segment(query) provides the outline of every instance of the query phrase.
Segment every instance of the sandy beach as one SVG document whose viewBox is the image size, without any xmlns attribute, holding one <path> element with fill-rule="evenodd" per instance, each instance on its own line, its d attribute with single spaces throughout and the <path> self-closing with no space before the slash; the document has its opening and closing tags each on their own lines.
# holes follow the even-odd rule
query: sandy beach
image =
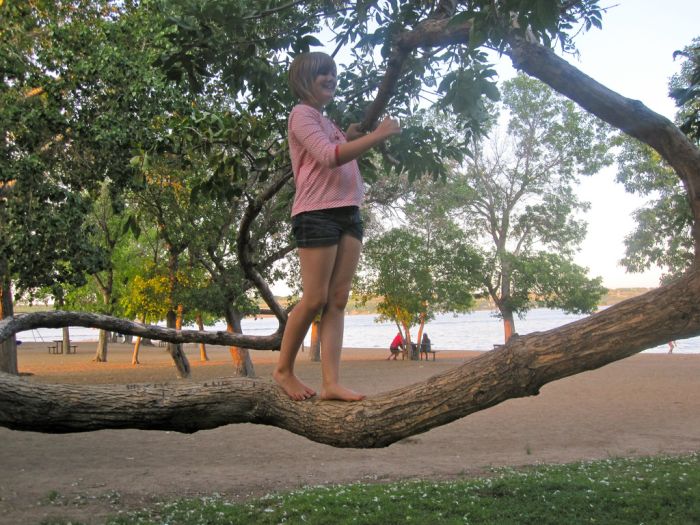
<svg viewBox="0 0 700 525">
<path fill-rule="evenodd" d="M 279 429 L 252 424 L 233 425 L 188 435 L 169 432 L 126 430 L 59 435 L 18 432 L 0 428 L 0 523 L 29 524 L 56 517 L 97 524 L 120 508 L 136 508 L 154 500 L 216 493 L 235 500 L 311 485 L 386 481 L 411 478 L 442 479 L 479 475 L 494 467 L 568 462 L 609 457 L 684 453 L 700 450 L 700 355 L 644 354 L 546 385 L 537 397 L 513 400 L 379 450 L 347 450 L 321 445 Z M 131 366 L 131 345 L 111 344 L 107 363 L 93 363 L 96 343 L 79 342 L 76 355 L 50 355 L 44 343 L 24 343 L 18 350 L 19 371 L 31 382 L 92 384 L 178 381 L 170 358 L 163 347 L 142 347 L 140 366 Z M 341 371 L 346 385 L 370 395 L 423 380 L 474 357 L 476 352 L 438 352 L 436 361 L 386 361 L 388 351 L 373 349 L 345 349 Z M 208 346 L 209 361 L 201 363 L 197 345 L 186 345 L 194 382 L 232 375 L 232 366 L 227 348 Z M 309 361 L 308 352 L 300 354 L 297 369 L 301 378 L 318 389 L 320 381 L 320 365 Z M 269 378 L 277 353 L 253 350 L 252 357 L 258 377 Z"/>
</svg>

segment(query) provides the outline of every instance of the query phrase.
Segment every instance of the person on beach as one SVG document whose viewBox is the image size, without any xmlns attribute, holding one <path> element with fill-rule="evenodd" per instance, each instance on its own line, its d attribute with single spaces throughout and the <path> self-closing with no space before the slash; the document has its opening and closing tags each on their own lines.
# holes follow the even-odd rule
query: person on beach
<svg viewBox="0 0 700 525">
<path fill-rule="evenodd" d="M 400 353 L 405 343 L 404 339 L 400 331 L 399 331 L 392 341 L 389 348 L 390 350 L 390 354 L 387 360 L 393 359 L 397 361 L 397 357 Z"/>
<path fill-rule="evenodd" d="M 359 210 L 364 194 L 364 186 L 356 159 L 400 131 L 398 121 L 387 117 L 370 133 L 361 132 L 358 124 L 351 124 L 344 134 L 323 113 L 323 109 L 333 98 L 337 83 L 335 62 L 328 54 L 310 51 L 296 56 L 289 69 L 289 86 L 300 102 L 291 111 L 288 121 L 288 139 L 296 192 L 292 209 L 292 231 L 296 240 L 301 272 L 303 296 L 289 315 L 281 344 L 278 362 L 273 372 L 273 378 L 292 400 L 306 400 L 317 393 L 293 374 L 296 355 L 314 317 L 322 311 L 320 328 L 322 353 L 321 359 L 322 377 L 320 399 L 354 401 L 364 399 L 364 395 L 339 385 L 339 372 L 344 326 L 345 308 L 362 247 L 363 226 Z"/>
<path fill-rule="evenodd" d="M 429 354 L 432 350 L 431 340 L 426 332 L 424 332 L 422 336 L 421 345 L 420 349 L 421 353 L 425 354 L 425 358 L 427 362 Z"/>
</svg>

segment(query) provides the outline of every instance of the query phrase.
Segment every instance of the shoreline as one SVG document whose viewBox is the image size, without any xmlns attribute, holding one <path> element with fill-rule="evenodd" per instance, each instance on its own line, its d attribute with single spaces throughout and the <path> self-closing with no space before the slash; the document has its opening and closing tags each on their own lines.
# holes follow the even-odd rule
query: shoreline
<svg viewBox="0 0 700 525">
<path fill-rule="evenodd" d="M 24 343 L 18 347 L 18 368 L 21 375 L 35 382 L 61 382 L 89 384 L 184 381 L 177 377 L 172 360 L 165 347 L 157 346 L 142 346 L 139 353 L 140 364 L 132 365 L 133 344 L 110 343 L 106 362 L 95 362 L 96 342 L 76 341 L 77 353 L 67 354 L 48 354 L 47 343 Z M 342 353 L 341 372 L 344 376 L 356 369 L 370 366 L 379 367 L 389 373 L 402 370 L 408 375 L 411 368 L 435 374 L 460 365 L 485 352 L 480 350 L 437 350 L 436 359 L 414 361 L 398 359 L 389 361 L 390 350 L 379 348 L 361 348 L 345 347 Z M 198 343 L 188 343 L 183 346 L 191 368 L 191 377 L 183 380 L 197 382 L 219 377 L 231 377 L 233 373 L 233 363 L 228 346 L 206 345 L 208 360 L 202 362 Z M 249 350 L 257 378 L 269 378 L 279 353 L 271 350 Z M 632 358 L 661 363 L 670 360 L 676 363 L 682 360 L 700 364 L 700 353 L 675 353 L 671 355 L 653 352 L 635 354 Z M 298 353 L 297 362 L 300 377 L 313 383 L 320 381 L 320 363 L 311 361 L 307 349 Z"/>
</svg>

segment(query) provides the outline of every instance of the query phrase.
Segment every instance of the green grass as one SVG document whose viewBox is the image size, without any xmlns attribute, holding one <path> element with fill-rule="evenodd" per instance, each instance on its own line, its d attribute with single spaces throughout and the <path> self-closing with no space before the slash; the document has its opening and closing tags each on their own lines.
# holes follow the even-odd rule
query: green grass
<svg viewBox="0 0 700 525">
<path fill-rule="evenodd" d="M 285 523 L 300 524 L 452 524 L 566 524 L 595 523 L 608 525 L 623 524 L 659 524 L 667 525 L 700 523 L 700 454 L 686 456 L 633 459 L 616 459 L 559 466 L 543 466 L 524 470 L 500 469 L 487 478 L 440 482 L 403 482 L 387 484 L 360 484 L 326 487 L 311 487 L 285 494 L 276 494 L 245 503 L 236 504 L 219 497 L 180 500 L 163 503 L 135 513 L 123 514 L 108 521 L 108 525 L 155 524 L 186 525 L 271 524 Z"/>
</svg>

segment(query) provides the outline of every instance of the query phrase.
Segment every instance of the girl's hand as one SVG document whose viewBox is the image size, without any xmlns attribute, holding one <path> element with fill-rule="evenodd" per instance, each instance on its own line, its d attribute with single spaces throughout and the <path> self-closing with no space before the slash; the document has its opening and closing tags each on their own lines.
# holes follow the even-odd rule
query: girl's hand
<svg viewBox="0 0 700 525">
<path fill-rule="evenodd" d="M 345 134 L 347 141 L 351 141 L 356 139 L 366 134 L 366 132 L 360 130 L 360 123 L 352 123 L 348 128 Z"/>
<path fill-rule="evenodd" d="M 377 133 L 384 138 L 387 138 L 393 135 L 401 132 L 401 129 L 398 120 L 390 117 L 385 117 L 375 130 L 375 133 Z"/>
<path fill-rule="evenodd" d="M 337 166 L 341 166 L 346 163 L 359 157 L 371 148 L 377 146 L 391 136 L 401 131 L 398 120 L 386 117 L 372 133 L 361 134 L 353 140 L 351 138 L 353 134 L 359 132 L 358 125 L 354 124 L 349 127 L 346 136 L 347 142 L 339 145 L 336 157 Z"/>
</svg>

